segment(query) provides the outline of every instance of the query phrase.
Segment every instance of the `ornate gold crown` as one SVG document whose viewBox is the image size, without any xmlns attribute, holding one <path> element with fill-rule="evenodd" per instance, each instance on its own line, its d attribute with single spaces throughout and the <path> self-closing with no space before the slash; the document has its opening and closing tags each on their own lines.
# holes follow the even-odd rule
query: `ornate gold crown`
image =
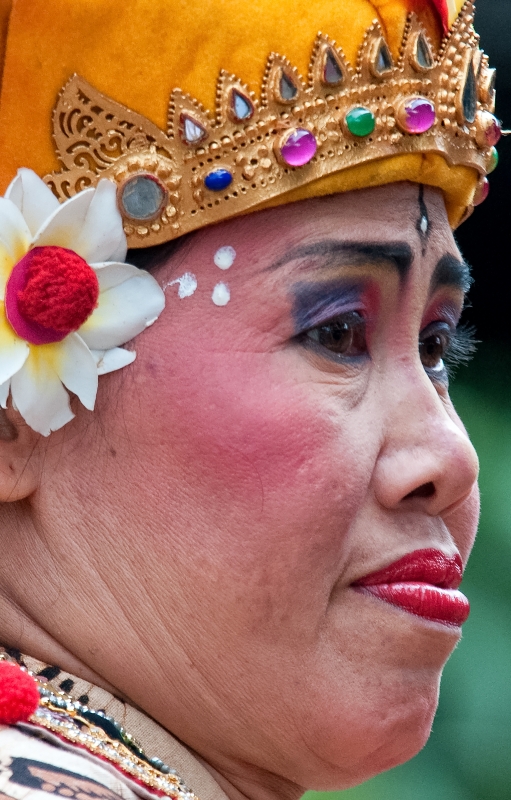
<svg viewBox="0 0 511 800">
<path fill-rule="evenodd" d="M 423 26 L 413 13 L 407 20 L 399 60 L 395 64 L 378 22 L 368 28 L 354 68 L 331 38 L 320 33 L 314 45 L 307 86 L 289 60 L 271 53 L 266 67 L 260 102 L 236 76 L 221 72 L 218 83 L 216 120 L 193 98 L 176 89 L 171 96 L 167 134 L 140 115 L 107 98 L 75 75 L 61 92 L 54 114 L 54 137 L 63 170 L 44 178 L 59 199 L 65 199 L 107 177 L 118 184 L 118 202 L 130 248 L 144 247 L 168 241 L 190 231 L 246 211 L 311 181 L 367 161 L 407 153 L 440 153 L 450 164 L 474 167 L 482 177 L 492 169 L 500 128 L 493 114 L 495 73 L 478 45 L 479 39 L 473 28 L 474 3 L 469 0 L 436 54 Z"/>
</svg>

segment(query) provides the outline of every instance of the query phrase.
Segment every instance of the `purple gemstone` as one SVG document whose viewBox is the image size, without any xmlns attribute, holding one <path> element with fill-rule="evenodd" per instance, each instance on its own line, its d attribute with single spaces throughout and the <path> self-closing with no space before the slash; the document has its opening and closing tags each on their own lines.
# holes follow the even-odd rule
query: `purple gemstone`
<svg viewBox="0 0 511 800">
<path fill-rule="evenodd" d="M 416 97 L 405 103 L 404 112 L 403 126 L 409 134 L 420 134 L 429 130 L 434 124 L 436 119 L 435 108 L 432 102 L 423 97 Z"/>
<path fill-rule="evenodd" d="M 310 162 L 315 155 L 317 150 L 317 142 L 315 136 L 309 131 L 303 128 L 299 128 L 292 131 L 287 137 L 281 148 L 281 155 L 286 164 L 292 167 L 300 167 Z"/>
</svg>

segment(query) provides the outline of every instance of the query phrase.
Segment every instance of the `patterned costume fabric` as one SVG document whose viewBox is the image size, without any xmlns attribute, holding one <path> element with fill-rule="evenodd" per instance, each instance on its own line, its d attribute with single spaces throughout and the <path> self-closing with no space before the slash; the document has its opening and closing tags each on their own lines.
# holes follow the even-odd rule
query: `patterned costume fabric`
<svg viewBox="0 0 511 800">
<path fill-rule="evenodd" d="M 0 731 L 0 797 L 7 797 L 13 800 L 50 800 L 56 796 L 68 798 L 72 800 L 135 800 L 139 795 L 129 788 L 120 776 L 114 774 L 98 763 L 93 762 L 79 753 L 75 754 L 42 740 L 36 735 L 12 728 L 1 726 Z"/>
<path fill-rule="evenodd" d="M 4 795 L 15 800 L 50 800 L 43 795 L 53 794 L 78 800 L 91 800 L 95 798 L 133 800 L 138 797 L 149 798 L 160 795 L 134 781 L 110 764 L 70 742 L 64 742 L 49 732 L 31 725 L 21 725 L 11 728 L 0 726 L 0 798 Z M 134 707 L 103 689 L 66 672 L 56 666 L 48 665 L 16 651 L 0 648 L 0 653 L 30 670 L 56 692 L 64 692 L 76 701 L 83 703 L 112 717 L 129 731 L 149 755 L 159 757 L 176 771 L 199 800 L 227 800 L 226 796 L 210 774 L 185 747 L 152 719 Z"/>
</svg>

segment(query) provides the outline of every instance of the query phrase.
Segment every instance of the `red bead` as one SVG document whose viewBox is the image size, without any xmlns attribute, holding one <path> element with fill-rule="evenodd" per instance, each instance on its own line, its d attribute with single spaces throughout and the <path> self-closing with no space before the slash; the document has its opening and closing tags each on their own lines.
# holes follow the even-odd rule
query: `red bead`
<svg viewBox="0 0 511 800">
<path fill-rule="evenodd" d="M 39 694 L 36 681 L 18 666 L 9 662 L 0 662 L 0 724 L 11 725 L 21 722 L 26 722 L 36 710 L 39 704 Z"/>
</svg>

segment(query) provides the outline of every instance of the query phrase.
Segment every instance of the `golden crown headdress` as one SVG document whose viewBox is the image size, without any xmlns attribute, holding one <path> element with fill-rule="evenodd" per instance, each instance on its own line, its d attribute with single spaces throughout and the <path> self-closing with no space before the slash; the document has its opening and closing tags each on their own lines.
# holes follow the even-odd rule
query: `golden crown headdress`
<svg viewBox="0 0 511 800">
<path fill-rule="evenodd" d="M 481 184 L 496 162 L 495 146 L 501 131 L 494 115 L 495 71 L 489 68 L 487 56 L 479 49 L 479 38 L 473 28 L 474 4 L 468 0 L 437 53 L 415 13 L 408 16 L 399 57 L 395 63 L 378 21 L 366 31 L 355 67 L 348 63 L 341 49 L 327 35 L 318 34 L 313 48 L 307 85 L 287 59 L 274 53 L 269 56 L 259 101 L 237 77 L 222 71 L 218 82 L 215 120 L 200 103 L 177 89 L 172 93 L 166 134 L 150 121 L 101 94 L 80 77 L 75 75 L 61 92 L 54 114 L 54 137 L 63 169 L 44 178 L 59 199 L 63 200 L 107 177 L 117 182 L 118 203 L 130 247 L 145 247 L 168 241 L 190 231 L 239 214 L 319 178 L 368 161 L 408 153 L 439 153 L 452 165 L 470 166 L 481 174 Z"/>
</svg>

